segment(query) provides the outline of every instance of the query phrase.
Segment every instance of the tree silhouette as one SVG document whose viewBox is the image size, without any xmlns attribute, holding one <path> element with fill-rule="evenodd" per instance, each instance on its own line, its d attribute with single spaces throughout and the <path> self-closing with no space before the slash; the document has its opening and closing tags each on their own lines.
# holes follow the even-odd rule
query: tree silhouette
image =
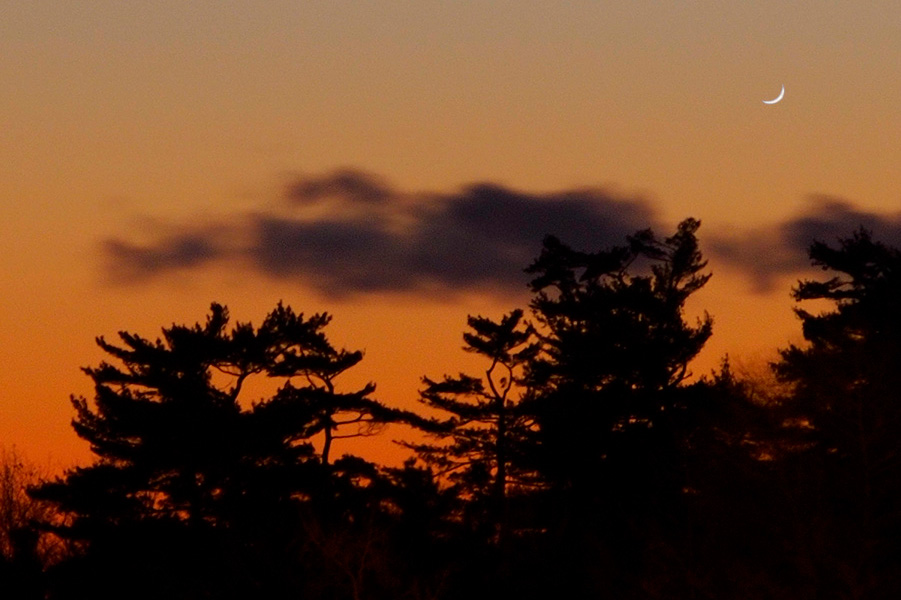
<svg viewBox="0 0 901 600">
<path fill-rule="evenodd" d="M 654 567 L 645 575 L 661 597 L 696 598 L 792 598 L 805 597 L 798 585 L 801 564 L 797 561 L 796 532 L 804 527 L 808 515 L 798 507 L 790 493 L 798 474 L 793 461 L 797 442 L 785 434 L 789 423 L 783 406 L 785 386 L 777 385 L 770 371 L 734 369 L 727 356 L 712 374 L 683 387 L 680 423 L 675 424 L 678 475 L 683 489 L 679 499 L 670 495 L 671 509 L 681 517 L 664 538 L 655 540 L 648 554 Z"/>
<path fill-rule="evenodd" d="M 468 318 L 469 332 L 464 333 L 465 351 L 485 356 L 489 365 L 482 377 L 466 375 L 446 376 L 440 382 L 423 377 L 425 388 L 420 394 L 420 400 L 427 406 L 453 415 L 446 419 L 433 419 L 430 424 L 433 437 L 450 440 L 450 444 L 409 444 L 426 463 L 436 467 L 439 475 L 454 483 L 454 492 L 468 500 L 475 512 L 469 511 L 465 519 L 473 525 L 490 524 L 489 536 L 498 542 L 505 535 L 508 524 L 508 495 L 510 490 L 535 483 L 534 472 L 523 464 L 524 445 L 534 442 L 535 421 L 522 410 L 521 399 L 526 390 L 522 380 L 524 365 L 534 358 L 539 348 L 533 337 L 533 329 L 523 321 L 523 310 L 514 310 L 497 322 L 481 316 Z"/>
<path fill-rule="evenodd" d="M 346 425 L 372 427 L 398 414 L 370 397 L 374 384 L 352 392 L 337 392 L 334 379 L 361 360 L 362 353 L 334 349 L 323 332 L 331 317 L 320 313 L 307 318 L 279 304 L 258 329 L 245 322 L 228 329 L 229 317 L 226 308 L 214 303 L 205 324 L 165 327 L 162 339 L 150 340 L 121 331 L 122 347 L 98 337 L 97 344 L 122 366 L 106 362 L 84 371 L 95 381 L 94 405 L 83 398 L 73 398 L 75 432 L 89 443 L 99 459 L 35 490 L 34 496 L 54 501 L 72 520 L 58 531 L 64 538 L 88 542 L 82 584 L 91 576 L 107 582 L 140 581 L 148 596 L 184 597 L 193 594 L 263 593 L 287 585 L 295 565 L 283 565 L 301 530 L 299 503 L 322 493 L 331 498 L 329 454 L 334 439 L 368 432 L 339 433 Z M 250 403 L 240 397 L 247 378 L 258 375 L 282 381 L 274 395 Z M 325 439 L 317 456 L 311 440 L 320 433 Z"/>
<path fill-rule="evenodd" d="M 808 547 L 811 575 L 821 590 L 835 590 L 850 597 L 886 597 L 898 590 L 901 549 L 901 511 L 897 502 L 901 494 L 901 444 L 897 435 L 901 428 L 901 310 L 901 251 L 873 240 L 870 233 L 861 229 L 835 247 L 816 241 L 809 250 L 812 263 L 834 274 L 824 281 L 804 280 L 793 290 L 794 299 L 828 302 L 832 309 L 816 314 L 797 308 L 807 346 L 793 345 L 781 352 L 781 360 L 774 366 L 780 378 L 794 387 L 792 402 L 805 446 L 803 486 L 795 493 L 805 498 L 807 510 L 820 525 L 810 530 L 803 546 Z"/>
<path fill-rule="evenodd" d="M 532 364 L 532 375 L 542 391 L 537 408 L 542 417 L 541 426 L 551 444 L 572 442 L 579 446 L 586 439 L 578 433 L 581 422 L 597 437 L 608 440 L 622 432 L 647 429 L 666 418 L 667 401 L 661 395 L 676 388 L 688 375 L 687 366 L 712 333 L 712 321 L 708 315 L 692 327 L 683 320 L 684 305 L 689 296 L 709 281 L 695 235 L 700 222 L 690 219 L 681 222 L 675 235 L 660 242 L 648 229 L 629 238 L 629 245 L 593 253 L 576 252 L 553 237 L 546 239 L 541 255 L 527 271 L 537 275 L 530 285 L 536 294 L 531 306 L 540 325 L 546 352 Z M 631 274 L 630 269 L 649 266 L 648 274 Z"/>
<path fill-rule="evenodd" d="M 0 455 L 0 585 L 8 595 L 38 598 L 312 598 L 347 599 L 507 597 L 726 598 L 889 598 L 901 587 L 901 395 L 901 251 L 877 242 L 863 229 L 834 247 L 814 242 L 809 258 L 829 274 L 820 281 L 800 281 L 794 299 L 816 302 L 823 312 L 797 309 L 806 343 L 785 348 L 773 369 L 778 381 L 737 373 L 726 359 L 712 377 L 690 378 L 689 365 L 712 333 L 711 317 L 687 321 L 685 304 L 710 278 L 696 238 L 699 222 L 688 218 L 666 239 L 645 230 L 628 237 L 623 245 L 586 253 L 549 236 L 528 272 L 533 275 L 530 323 L 519 309 L 496 320 L 470 315 L 463 348 L 484 362 L 484 372 L 423 379 L 420 399 L 430 418 L 386 406 L 374 398 L 374 383 L 346 391 L 338 382 L 362 360 L 362 352 L 334 348 L 326 335 L 329 314 L 302 315 L 280 304 L 258 326 L 231 322 L 226 308 L 214 303 L 204 323 L 166 326 L 157 340 L 122 331 L 116 344 L 97 338 L 108 360 L 84 370 L 94 383 L 94 399 L 73 397 L 75 431 L 97 455 L 94 462 L 22 492 L 32 473 L 15 455 Z M 430 437 L 402 443 L 417 453 L 400 468 L 382 467 L 356 456 L 337 456 L 341 438 L 376 434 L 392 421 L 409 423 Z M 42 542 L 56 536 L 65 543 L 66 553 L 43 554 Z"/>
<path fill-rule="evenodd" d="M 553 554 L 564 572 L 575 570 L 572 593 L 583 594 L 609 580 L 636 572 L 648 542 L 678 521 L 683 485 L 678 429 L 692 395 L 679 387 L 688 375 L 688 364 L 711 335 L 712 321 L 708 315 L 692 326 L 683 319 L 685 301 L 709 280 L 695 235 L 700 222 L 689 218 L 680 224 L 675 234 L 660 241 L 649 229 L 628 238 L 628 245 L 590 253 L 573 250 L 554 237 L 546 238 L 541 255 L 527 270 L 535 276 L 530 285 L 535 294 L 531 307 L 538 323 L 544 350 L 529 367 L 536 394 L 531 406 L 540 427 L 539 464 L 554 493 L 556 508 L 551 512 L 549 528 L 560 536 Z"/>
<path fill-rule="evenodd" d="M 27 493 L 28 488 L 38 484 L 45 478 L 37 467 L 28 461 L 16 448 L 0 448 L 0 587 L 5 597 L 18 598 L 43 598 L 42 569 L 65 558 L 65 552 L 59 540 L 52 535 L 41 531 L 41 526 L 51 524 L 57 516 L 48 502 L 33 499 Z"/>
</svg>

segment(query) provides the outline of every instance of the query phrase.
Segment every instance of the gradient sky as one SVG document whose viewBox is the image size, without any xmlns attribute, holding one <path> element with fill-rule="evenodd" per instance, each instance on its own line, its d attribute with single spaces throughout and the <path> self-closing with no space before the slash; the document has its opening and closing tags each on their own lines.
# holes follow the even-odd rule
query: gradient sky
<svg viewBox="0 0 901 600">
<path fill-rule="evenodd" d="M 228 304 L 235 319 L 259 322 L 280 298 L 300 312 L 332 311 L 334 342 L 367 353 L 348 385 L 375 379 L 386 402 L 412 406 L 421 375 L 438 376 L 475 365 L 459 348 L 467 313 L 497 316 L 528 301 L 520 271 L 539 251 L 541 234 L 552 232 L 574 245 L 596 250 L 648 225 L 667 235 L 684 216 L 702 219 L 700 238 L 715 277 L 691 304 L 692 315 L 708 309 L 715 318 L 715 334 L 695 371 L 707 371 L 723 353 L 753 357 L 799 338 L 788 292 L 806 264 L 804 249 L 815 236 L 831 241 L 864 223 L 882 239 L 901 244 L 901 150 L 896 137 L 901 128 L 901 16 L 895 3 L 732 1 L 669 2 L 343 2 L 158 2 L 37 1 L 0 3 L 0 244 L 2 325 L 0 332 L 0 443 L 16 445 L 34 460 L 64 465 L 88 459 L 87 449 L 70 430 L 69 393 L 90 394 L 90 381 L 78 369 L 102 359 L 93 337 L 127 329 L 154 338 L 164 324 L 202 321 L 212 300 Z M 764 105 L 786 85 L 782 103 Z"/>
</svg>

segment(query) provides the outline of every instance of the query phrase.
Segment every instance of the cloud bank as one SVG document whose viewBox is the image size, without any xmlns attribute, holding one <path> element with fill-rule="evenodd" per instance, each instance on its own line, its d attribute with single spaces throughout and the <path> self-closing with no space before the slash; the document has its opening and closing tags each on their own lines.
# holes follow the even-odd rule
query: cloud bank
<svg viewBox="0 0 901 600">
<path fill-rule="evenodd" d="M 642 198 L 617 196 L 594 187 L 539 194 L 520 192 L 496 183 L 472 183 L 453 193 L 404 193 L 375 175 L 347 168 L 318 177 L 298 178 L 286 186 L 281 209 L 223 218 L 220 223 L 201 227 L 175 227 L 148 244 L 138 244 L 119 237 L 108 239 L 103 244 L 113 280 L 135 283 L 175 270 L 198 268 L 215 261 L 230 260 L 274 279 L 297 280 L 332 298 L 371 292 L 453 293 L 463 291 L 522 292 L 529 277 L 522 271 L 538 255 L 544 235 L 553 234 L 578 249 L 598 249 L 623 242 L 625 236 L 658 223 L 652 210 Z"/>
<path fill-rule="evenodd" d="M 103 246 L 113 281 L 135 284 L 174 270 L 196 269 L 220 260 L 277 280 L 294 280 L 334 299 L 374 292 L 392 292 L 447 295 L 476 291 L 510 295 L 524 292 L 528 277 L 523 271 L 538 255 L 544 235 L 553 234 L 577 249 L 595 250 L 623 243 L 626 236 L 649 226 L 662 236 L 670 233 L 643 198 L 619 196 L 597 188 L 579 188 L 547 193 L 527 193 L 491 182 L 466 185 L 453 193 L 406 193 L 374 174 L 343 168 L 318 177 L 298 177 L 285 187 L 279 207 L 266 211 L 221 217 L 219 221 L 198 226 L 168 225 L 150 243 L 140 244 L 121 237 L 107 239 Z M 815 239 L 832 244 L 861 227 L 871 230 L 880 241 L 901 247 L 901 213 L 886 215 L 860 210 L 844 199 L 816 195 L 801 214 L 770 226 L 725 233 L 701 229 L 701 243 L 715 273 L 719 264 L 737 269 L 750 279 L 754 293 L 769 293 L 784 283 L 785 276 L 810 272 L 807 249 Z"/>
</svg>

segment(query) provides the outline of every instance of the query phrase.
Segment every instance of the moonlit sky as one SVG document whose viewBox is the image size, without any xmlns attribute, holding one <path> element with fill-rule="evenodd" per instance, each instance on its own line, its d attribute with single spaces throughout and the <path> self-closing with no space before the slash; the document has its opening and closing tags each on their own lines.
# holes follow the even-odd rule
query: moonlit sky
<svg viewBox="0 0 901 600">
<path fill-rule="evenodd" d="M 707 309 L 715 318 L 715 335 L 693 370 L 706 373 L 724 353 L 754 358 L 800 337 L 788 292 L 805 270 L 805 248 L 815 236 L 830 241 L 864 224 L 885 241 L 901 244 L 901 109 L 901 13 L 894 2 L 527 2 L 289 2 L 35 1 L 0 3 L 0 191 L 1 211 L 0 443 L 16 446 L 32 459 L 64 466 L 89 460 L 88 449 L 71 431 L 69 393 L 91 395 L 90 381 L 79 369 L 103 358 L 93 339 L 123 329 L 156 338 L 161 326 L 203 320 L 212 300 L 228 305 L 234 319 L 259 323 L 280 298 L 299 311 L 334 313 L 331 337 L 336 344 L 367 352 L 345 386 L 376 380 L 380 400 L 412 408 L 421 378 L 480 366 L 460 350 L 467 313 L 496 317 L 528 301 L 522 269 L 538 253 L 543 233 L 553 233 L 577 247 L 596 250 L 649 225 L 665 236 L 686 216 L 703 220 L 699 236 L 715 277 L 691 304 L 690 319 Z M 391 432 L 370 451 L 389 456 Z M 784 86 L 785 99 L 774 106 L 763 105 Z"/>
</svg>

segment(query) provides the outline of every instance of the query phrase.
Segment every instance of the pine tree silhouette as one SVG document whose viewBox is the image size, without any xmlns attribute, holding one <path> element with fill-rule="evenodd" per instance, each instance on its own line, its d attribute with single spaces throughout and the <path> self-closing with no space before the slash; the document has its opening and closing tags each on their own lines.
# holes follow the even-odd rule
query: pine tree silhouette
<svg viewBox="0 0 901 600">
<path fill-rule="evenodd" d="M 510 521 L 508 500 L 510 493 L 536 483 L 535 474 L 523 462 L 526 445 L 534 442 L 535 422 L 522 408 L 523 395 L 527 393 L 523 383 L 523 367 L 539 352 L 532 328 L 523 321 L 523 310 L 514 310 L 497 322 L 484 317 L 468 317 L 469 332 L 464 333 L 465 350 L 485 357 L 489 365 L 482 378 L 468 375 L 446 376 L 440 381 L 425 378 L 420 400 L 427 406 L 451 414 L 448 418 L 431 420 L 432 436 L 450 442 L 409 444 L 426 463 L 437 468 L 438 474 L 453 483 L 453 493 L 466 500 L 463 519 L 477 529 L 486 528 L 485 535 L 497 542 L 507 535 Z"/>
<path fill-rule="evenodd" d="M 249 323 L 236 323 L 230 330 L 227 308 L 214 303 L 205 324 L 164 327 L 161 339 L 151 340 L 122 331 L 119 346 L 98 337 L 98 344 L 113 360 L 85 370 L 95 383 L 95 402 L 73 397 L 75 433 L 88 442 L 98 458 L 94 464 L 69 471 L 64 477 L 35 489 L 33 496 L 53 501 L 71 520 L 56 533 L 85 545 L 86 553 L 59 576 L 70 595 L 121 596 L 124 588 L 128 597 L 232 597 L 238 593 L 272 595 L 298 589 L 305 569 L 299 562 L 304 504 L 315 498 L 321 505 L 334 501 L 333 468 L 329 463 L 333 440 L 363 433 L 401 414 L 370 398 L 374 384 L 352 392 L 338 392 L 334 379 L 361 361 L 362 353 L 334 349 L 323 332 L 331 317 L 320 313 L 307 318 L 280 304 L 257 329 Z M 246 380 L 260 375 L 283 382 L 272 396 L 251 402 L 240 399 Z M 322 438 L 321 452 L 314 451 L 314 435 Z M 362 427 L 344 435 L 342 427 Z"/>
</svg>

